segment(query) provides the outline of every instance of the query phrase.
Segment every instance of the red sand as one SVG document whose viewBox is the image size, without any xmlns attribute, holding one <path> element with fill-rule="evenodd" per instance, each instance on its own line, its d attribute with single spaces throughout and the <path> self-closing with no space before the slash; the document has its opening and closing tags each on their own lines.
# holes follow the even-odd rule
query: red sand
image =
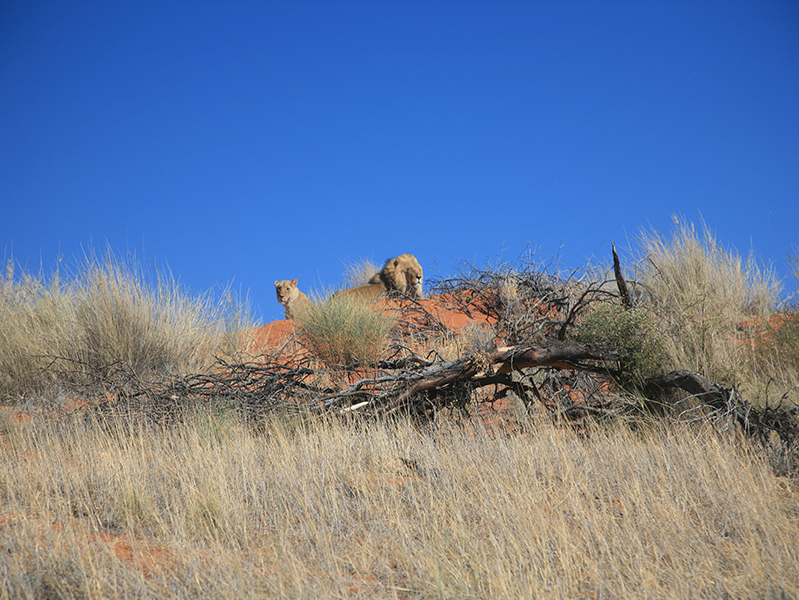
<svg viewBox="0 0 799 600">
<path fill-rule="evenodd" d="M 241 349 L 248 354 L 255 355 L 276 349 L 290 341 L 297 331 L 296 322 L 292 320 L 277 320 L 247 331 L 241 334 Z M 471 315 L 459 309 L 451 297 L 443 295 L 418 301 L 421 307 L 450 330 L 457 332 L 472 324 L 486 324 L 491 322 L 486 316 L 474 310 Z M 399 302 L 390 300 L 381 300 L 374 305 L 375 309 L 393 313 L 399 308 Z"/>
</svg>

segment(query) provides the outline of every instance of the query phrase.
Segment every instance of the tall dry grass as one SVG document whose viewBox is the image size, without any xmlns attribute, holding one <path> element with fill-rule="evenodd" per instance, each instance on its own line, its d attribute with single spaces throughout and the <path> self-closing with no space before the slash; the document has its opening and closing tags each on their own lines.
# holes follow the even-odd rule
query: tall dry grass
<svg viewBox="0 0 799 600">
<path fill-rule="evenodd" d="M 734 249 L 724 248 L 705 225 L 699 230 L 691 223 L 675 218 L 675 227 L 669 239 L 656 232 L 643 233 L 638 240 L 638 250 L 643 257 L 635 277 L 642 286 L 662 324 L 662 332 L 671 368 L 687 369 L 698 372 L 712 380 L 743 389 L 749 399 L 768 401 L 766 388 L 772 380 L 779 380 L 783 391 L 793 388 L 799 381 L 781 362 L 756 351 L 752 338 L 747 340 L 747 329 L 763 331 L 781 302 L 781 286 L 773 271 L 760 264 L 752 254 L 744 260 Z"/>
<path fill-rule="evenodd" d="M 785 309 L 777 318 L 772 320 L 769 327 L 761 338 L 761 343 L 756 344 L 756 348 L 764 357 L 765 361 L 769 366 L 774 364 L 787 365 L 787 369 L 783 368 L 781 371 L 792 369 L 793 374 L 799 372 L 799 296 L 799 246 L 793 246 L 792 251 L 788 257 L 791 273 L 794 294 L 787 299 Z"/>
<path fill-rule="evenodd" d="M 375 264 L 369 259 L 362 259 L 354 263 L 348 265 L 344 273 L 345 281 L 345 287 L 356 287 L 368 284 L 371 278 L 380 271 L 380 267 Z"/>
<path fill-rule="evenodd" d="M 76 418 L 22 423 L 7 418 L 0 443 L 0 597 L 7 598 L 189 598 L 279 597 L 284 598 L 772 598 L 799 596 L 799 493 L 772 475 L 767 463 L 734 441 L 695 429 L 649 429 L 636 434 L 622 428 L 597 429 L 585 438 L 544 423 L 530 423 L 532 434 L 458 429 L 421 432 L 405 422 L 358 424 L 274 418 L 257 434 L 223 412 L 202 410 L 169 428 L 123 419 Z"/>
<path fill-rule="evenodd" d="M 0 289 L 0 402 L 12 402 L 33 397 L 57 397 L 99 392 L 99 388 L 123 385 L 126 378 L 135 377 L 145 379 L 207 369 L 217 348 L 230 347 L 235 333 L 250 323 L 247 305 L 236 300 L 229 289 L 216 296 L 211 294 L 193 295 L 167 272 L 160 270 L 150 274 L 136 259 L 121 260 L 109 251 L 101 257 L 89 250 L 71 274 L 57 270 L 51 275 L 23 273 L 18 279 L 9 278 Z"/>
</svg>

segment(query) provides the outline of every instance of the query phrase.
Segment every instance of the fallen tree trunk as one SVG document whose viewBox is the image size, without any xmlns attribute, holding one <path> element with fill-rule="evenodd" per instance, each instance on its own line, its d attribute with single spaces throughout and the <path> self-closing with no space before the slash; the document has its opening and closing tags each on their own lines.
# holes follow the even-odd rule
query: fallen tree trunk
<svg viewBox="0 0 799 600">
<path fill-rule="evenodd" d="M 776 433 L 782 441 L 790 447 L 796 445 L 799 438 L 799 407 L 768 406 L 757 408 L 740 398 L 735 388 L 729 388 L 711 381 L 697 373 L 686 370 L 676 370 L 664 375 L 648 379 L 645 386 L 645 393 L 649 398 L 662 397 L 664 392 L 671 388 L 678 388 L 687 392 L 700 403 L 712 409 L 717 416 L 729 416 L 740 425 L 746 435 L 756 438 L 764 445 L 768 445 L 771 434 Z"/>
<path fill-rule="evenodd" d="M 559 369 L 584 371 L 606 374 L 609 370 L 607 363 L 618 361 L 617 353 L 570 341 L 547 340 L 534 347 L 529 346 L 506 348 L 500 348 L 492 352 L 447 363 L 434 365 L 420 371 L 414 378 L 415 382 L 397 395 L 390 403 L 392 408 L 399 407 L 409 401 L 414 395 L 460 382 L 469 381 L 477 387 L 494 384 L 497 380 L 484 376 L 488 371 L 505 374 L 530 368 L 543 367 Z"/>
<path fill-rule="evenodd" d="M 725 408 L 729 403 L 733 389 L 724 387 L 703 377 L 697 373 L 686 370 L 675 370 L 665 375 L 649 378 L 646 382 L 645 389 L 648 396 L 663 394 L 666 389 L 677 387 L 700 399 L 705 403 L 717 409 Z"/>
<path fill-rule="evenodd" d="M 614 351 L 590 346 L 573 341 L 561 341 L 549 339 L 536 344 L 501 348 L 451 361 L 431 361 L 417 355 L 407 356 L 394 361 L 383 361 L 375 367 L 344 368 L 340 371 L 330 371 L 330 365 L 316 365 L 310 356 L 287 364 L 279 355 L 261 358 L 256 362 L 229 362 L 219 359 L 219 368 L 215 373 L 176 379 L 159 386 L 143 385 L 141 390 L 125 395 L 128 402 L 147 410 L 145 405 L 171 413 L 190 398 L 234 403 L 250 414 L 279 410 L 297 410 L 302 409 L 343 411 L 364 410 L 382 412 L 411 408 L 416 403 L 425 404 L 432 400 L 440 407 L 452 402 L 454 387 L 463 385 L 472 390 L 492 385 L 502 386 L 518 393 L 540 397 L 532 382 L 520 383 L 511 378 L 511 372 L 535 368 L 588 372 L 607 375 L 617 366 L 618 356 Z"/>
<path fill-rule="evenodd" d="M 619 357 L 617 352 L 598 348 L 573 341 L 563 341 L 551 340 L 542 343 L 536 347 L 498 349 L 496 358 L 492 362 L 497 363 L 499 372 L 507 373 L 516 370 L 533 367 L 550 367 L 554 368 L 586 371 L 603 374 L 608 372 L 608 366 L 582 362 L 586 361 L 597 361 L 605 363 L 618 361 Z"/>
</svg>

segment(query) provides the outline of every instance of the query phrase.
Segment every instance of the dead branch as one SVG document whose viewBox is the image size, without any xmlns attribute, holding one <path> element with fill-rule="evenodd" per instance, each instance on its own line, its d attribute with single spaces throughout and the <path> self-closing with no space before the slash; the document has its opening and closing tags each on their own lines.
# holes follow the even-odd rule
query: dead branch
<svg viewBox="0 0 799 600">
<path fill-rule="evenodd" d="M 612 243 L 612 250 L 615 278 L 619 291 L 623 306 L 628 309 L 632 308 L 632 301 L 625 281 L 621 270 L 619 258 L 615 248 L 615 243 Z"/>
<path fill-rule="evenodd" d="M 757 439 L 765 445 L 769 445 L 769 439 L 772 433 L 777 434 L 782 442 L 790 446 L 799 443 L 799 409 L 795 407 L 770 407 L 756 408 L 741 398 L 736 389 L 726 387 L 711 381 L 694 372 L 683 370 L 676 370 L 665 375 L 648 379 L 644 390 L 648 397 L 662 397 L 664 391 L 673 388 L 679 388 L 687 392 L 701 404 L 708 407 L 718 416 L 730 417 L 739 424 L 746 434 Z"/>
<path fill-rule="evenodd" d="M 544 340 L 535 344 L 502 348 L 474 356 L 466 356 L 453 361 L 421 360 L 415 355 L 363 369 L 332 371 L 328 365 L 317 364 L 307 353 L 289 361 L 280 356 L 259 357 L 259 361 L 239 362 L 220 358 L 214 373 L 175 378 L 156 387 L 150 383 L 123 395 L 128 408 L 156 418 L 173 415 L 195 401 L 231 403 L 253 416 L 276 410 L 295 412 L 301 410 L 348 412 L 356 410 L 384 413 L 424 406 L 432 406 L 437 409 L 466 402 L 462 394 L 491 385 L 508 389 L 527 401 L 541 396 L 532 381 L 514 382 L 509 373 L 544 368 L 607 374 L 619 358 L 612 351 L 596 349 L 573 341 Z"/>
</svg>

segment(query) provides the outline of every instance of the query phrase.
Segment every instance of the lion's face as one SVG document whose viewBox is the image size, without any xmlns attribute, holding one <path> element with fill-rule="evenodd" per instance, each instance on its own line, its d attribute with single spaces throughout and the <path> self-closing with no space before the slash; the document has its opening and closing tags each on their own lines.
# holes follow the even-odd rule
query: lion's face
<svg viewBox="0 0 799 600">
<path fill-rule="evenodd" d="M 403 254 L 389 261 L 383 271 L 391 285 L 401 292 L 408 295 L 421 298 L 423 294 L 423 270 L 417 259 L 411 254 Z"/>
<path fill-rule="evenodd" d="M 417 264 L 408 266 L 405 271 L 405 278 L 406 282 L 405 293 L 409 295 L 421 298 L 423 294 L 423 272 L 421 266 Z"/>
<path fill-rule="evenodd" d="M 299 291 L 297 287 L 297 279 L 289 280 L 275 281 L 276 293 L 279 303 L 286 306 L 299 295 Z"/>
</svg>

